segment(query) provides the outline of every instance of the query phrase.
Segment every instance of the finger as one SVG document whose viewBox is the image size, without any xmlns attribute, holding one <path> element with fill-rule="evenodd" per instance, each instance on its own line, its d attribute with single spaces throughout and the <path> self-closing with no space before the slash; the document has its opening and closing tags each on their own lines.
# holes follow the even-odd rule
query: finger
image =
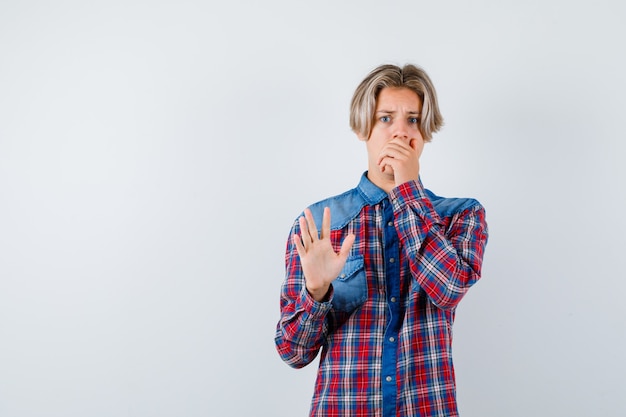
<svg viewBox="0 0 626 417">
<path fill-rule="evenodd" d="M 424 147 L 425 143 L 420 135 L 419 137 L 415 138 L 411 141 L 411 146 L 414 152 L 417 153 L 418 157 L 422 154 Z"/>
<path fill-rule="evenodd" d="M 404 141 L 397 140 L 399 141 L 390 142 L 386 147 L 386 148 L 390 154 L 397 155 L 407 155 L 413 150 L 409 143 L 408 143 Z"/>
<path fill-rule="evenodd" d="M 387 146 L 385 146 L 381 151 L 378 157 L 377 162 L 379 166 L 383 160 L 383 159 L 388 158 L 392 158 L 392 157 L 389 152 L 389 150 Z"/>
<path fill-rule="evenodd" d="M 324 209 L 322 222 L 321 239 L 328 238 L 330 237 L 330 228 L 331 220 L 330 209 L 329 207 L 325 207 Z"/>
<path fill-rule="evenodd" d="M 390 144 L 395 144 L 403 148 L 408 148 L 411 140 L 415 139 L 414 138 L 410 138 L 408 137 L 406 138 L 395 138 L 388 142 Z"/>
<path fill-rule="evenodd" d="M 385 164 L 387 165 L 384 165 L 380 168 L 383 173 L 393 174 L 394 173 L 394 169 L 391 165 Z"/>
<path fill-rule="evenodd" d="M 302 240 L 300 236 L 296 234 L 295 236 L 294 234 L 292 240 L 296 247 L 298 255 L 301 259 L 306 253 L 306 250 L 303 244 Z"/>
<path fill-rule="evenodd" d="M 388 171 L 393 174 L 394 168 L 392 164 L 396 161 L 396 160 L 392 158 L 386 158 L 382 160 L 381 161 L 378 165 L 381 172 L 385 173 Z"/>
<path fill-rule="evenodd" d="M 309 233 L 310 236 L 312 241 L 316 240 L 318 237 L 318 231 L 311 210 L 307 208 L 305 211 L 305 216 L 307 221 Z"/>
<path fill-rule="evenodd" d="M 389 145 L 393 146 L 396 150 L 403 152 L 410 152 L 415 149 L 414 148 L 414 142 L 418 142 L 416 138 L 409 138 L 405 139 L 395 139 L 389 142 Z"/>
<path fill-rule="evenodd" d="M 378 166 L 382 168 L 387 167 L 394 168 L 394 166 L 402 161 L 403 160 L 399 158 L 389 157 L 383 157 L 378 164 Z"/>
<path fill-rule="evenodd" d="M 301 231 L 301 239 L 300 239 L 306 249 L 312 240 L 310 234 L 308 227 L 307 222 L 304 216 L 299 217 L 299 223 Z"/>
<path fill-rule="evenodd" d="M 378 157 L 378 163 L 380 164 L 383 159 L 387 158 L 396 159 L 406 155 L 408 151 L 407 150 L 406 146 L 402 146 L 401 147 L 402 143 L 394 143 L 390 142 L 382 149 Z"/>
<path fill-rule="evenodd" d="M 388 165 L 395 168 L 397 164 L 403 164 L 406 160 L 411 159 L 410 153 L 406 151 L 394 151 L 389 153 L 385 156 L 381 157 L 378 164 L 380 166 Z"/>
<path fill-rule="evenodd" d="M 349 234 L 344 240 L 340 249 L 339 256 L 344 259 L 347 259 L 349 253 L 355 241 L 355 235 L 353 234 Z"/>
<path fill-rule="evenodd" d="M 394 157 L 386 153 L 380 155 L 377 161 L 378 166 L 382 167 L 383 166 L 386 164 L 387 164 L 394 159 Z"/>
</svg>

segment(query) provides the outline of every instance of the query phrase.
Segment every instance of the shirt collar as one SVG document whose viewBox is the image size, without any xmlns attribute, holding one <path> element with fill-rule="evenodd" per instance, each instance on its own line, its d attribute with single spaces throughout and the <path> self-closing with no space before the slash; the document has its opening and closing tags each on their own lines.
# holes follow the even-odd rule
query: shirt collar
<svg viewBox="0 0 626 417">
<path fill-rule="evenodd" d="M 367 178 L 367 171 L 362 174 L 359 184 L 358 184 L 357 188 L 363 196 L 366 202 L 370 205 L 378 204 L 389 195 L 382 189 L 377 186 L 373 183 Z"/>
</svg>

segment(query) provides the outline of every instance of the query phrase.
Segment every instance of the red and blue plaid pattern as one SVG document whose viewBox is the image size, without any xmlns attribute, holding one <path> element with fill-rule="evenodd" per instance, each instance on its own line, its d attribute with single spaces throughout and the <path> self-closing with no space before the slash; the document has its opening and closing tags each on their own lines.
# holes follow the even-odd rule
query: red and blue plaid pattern
<svg viewBox="0 0 626 417">
<path fill-rule="evenodd" d="M 311 406 L 311 416 L 457 416 L 455 381 L 451 350 L 452 328 L 456 306 L 470 287 L 479 279 L 487 232 L 484 209 L 476 200 L 442 199 L 425 190 L 419 181 L 412 181 L 393 189 L 388 196 L 383 192 L 356 209 L 347 223 L 331 231 L 331 238 L 337 251 L 348 232 L 357 235 L 350 255 L 362 257 L 366 276 L 367 300 L 352 312 L 340 311 L 333 306 L 333 288 L 326 303 L 314 302 L 306 290 L 299 258 L 290 236 L 299 233 L 297 220 L 291 231 L 286 250 L 286 277 L 281 290 L 281 317 L 277 326 L 276 343 L 279 354 L 290 365 L 297 368 L 305 366 L 313 360 L 321 349 L 320 365 Z M 364 177 L 355 192 L 372 197 L 373 185 Z M 354 204 L 355 199 L 339 197 L 333 200 L 336 212 L 341 204 Z"/>
</svg>

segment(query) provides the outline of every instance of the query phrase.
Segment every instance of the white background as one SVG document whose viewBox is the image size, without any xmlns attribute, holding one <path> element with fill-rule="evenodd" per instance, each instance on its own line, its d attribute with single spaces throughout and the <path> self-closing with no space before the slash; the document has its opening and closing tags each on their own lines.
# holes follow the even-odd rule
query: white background
<svg viewBox="0 0 626 417">
<path fill-rule="evenodd" d="M 317 364 L 295 371 L 281 361 L 273 345 L 286 237 L 293 220 L 306 205 L 353 187 L 366 167 L 365 148 L 348 128 L 348 106 L 354 87 L 378 64 L 414 62 L 428 71 L 437 87 L 446 126 L 424 150 L 421 175 L 425 185 L 439 195 L 476 197 L 486 206 L 490 232 L 482 279 L 458 307 L 454 346 L 460 410 L 463 416 L 625 416 L 626 328 L 624 253 L 626 63 L 624 57 L 625 7 L 621 1 L 314 1 L 38 1 L 0 1 L 0 416 L 306 416 Z"/>
</svg>

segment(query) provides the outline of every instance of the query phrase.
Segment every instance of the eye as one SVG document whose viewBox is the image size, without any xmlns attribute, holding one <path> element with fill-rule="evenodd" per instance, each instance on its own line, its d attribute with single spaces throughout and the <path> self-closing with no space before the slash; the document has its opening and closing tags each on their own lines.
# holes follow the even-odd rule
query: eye
<svg viewBox="0 0 626 417">
<path fill-rule="evenodd" d="M 383 116 L 379 118 L 380 121 L 384 123 L 387 123 L 391 121 L 391 120 L 390 116 L 386 115 L 388 116 Z"/>
<path fill-rule="evenodd" d="M 410 117 L 408 120 L 410 124 L 417 124 L 415 125 L 419 124 L 419 118 L 415 117 Z"/>
</svg>

